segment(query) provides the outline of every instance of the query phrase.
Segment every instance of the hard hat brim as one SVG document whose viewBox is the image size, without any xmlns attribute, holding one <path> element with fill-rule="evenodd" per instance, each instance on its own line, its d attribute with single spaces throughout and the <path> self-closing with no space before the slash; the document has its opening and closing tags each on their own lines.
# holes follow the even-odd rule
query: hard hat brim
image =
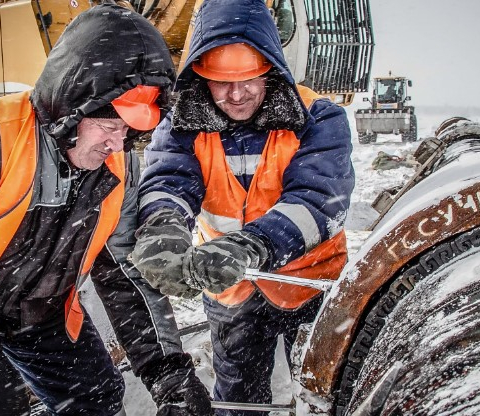
<svg viewBox="0 0 480 416">
<path fill-rule="evenodd" d="M 192 62 L 192 70 L 204 78 L 209 80 L 222 82 L 226 82 L 245 81 L 256 78 L 268 72 L 272 68 L 272 64 L 268 63 L 262 67 L 254 70 L 242 72 L 217 72 L 211 69 L 207 69 L 203 67 L 196 62 Z"/>
<path fill-rule="evenodd" d="M 159 87 L 139 85 L 115 99 L 111 103 L 119 115 L 127 125 L 137 130 L 146 131 L 150 130 L 157 126 L 160 120 L 160 109 L 158 105 L 155 101 L 159 94 Z"/>
<path fill-rule="evenodd" d="M 112 104 L 119 115 L 127 125 L 137 130 L 146 131 L 153 129 L 160 122 L 160 110 L 158 105 L 151 104 L 137 103 L 125 101 L 120 99 L 115 99 Z"/>
<path fill-rule="evenodd" d="M 252 46 L 242 42 L 226 44 L 214 47 L 201 54 L 198 59 L 192 62 L 192 70 L 204 78 L 215 81 L 226 82 L 245 81 L 256 78 L 268 72 L 272 67 L 272 65 L 259 50 Z"/>
</svg>

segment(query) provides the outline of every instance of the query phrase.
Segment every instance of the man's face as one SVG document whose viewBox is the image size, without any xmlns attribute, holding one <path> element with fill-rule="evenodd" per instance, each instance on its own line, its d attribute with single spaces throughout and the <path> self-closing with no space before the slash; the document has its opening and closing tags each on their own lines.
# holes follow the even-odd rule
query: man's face
<svg viewBox="0 0 480 416">
<path fill-rule="evenodd" d="M 67 150 L 67 155 L 71 163 L 79 169 L 95 170 L 99 168 L 110 154 L 123 150 L 124 140 L 127 134 L 128 126 L 122 119 L 84 118 L 78 125 L 77 131 L 78 137 L 74 148 Z"/>
<path fill-rule="evenodd" d="M 207 83 L 213 98 L 216 105 L 233 120 L 240 121 L 248 120 L 258 109 L 264 100 L 266 92 L 266 77 L 258 77 L 253 79 L 245 81 L 226 82 L 212 81 L 211 80 Z"/>
</svg>

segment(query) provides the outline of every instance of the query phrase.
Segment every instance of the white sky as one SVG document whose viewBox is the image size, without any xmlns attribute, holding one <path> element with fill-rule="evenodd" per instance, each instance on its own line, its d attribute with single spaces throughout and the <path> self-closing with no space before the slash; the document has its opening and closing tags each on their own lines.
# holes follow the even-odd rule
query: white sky
<svg viewBox="0 0 480 416">
<path fill-rule="evenodd" d="M 412 105 L 427 105 L 480 107 L 479 97 L 480 89 L 480 49 L 479 45 L 480 33 L 480 0 L 370 0 L 373 28 L 376 46 L 374 51 L 372 76 L 385 76 L 391 70 L 394 75 L 405 76 L 413 81 L 413 88 L 408 91 L 412 98 Z"/>
</svg>

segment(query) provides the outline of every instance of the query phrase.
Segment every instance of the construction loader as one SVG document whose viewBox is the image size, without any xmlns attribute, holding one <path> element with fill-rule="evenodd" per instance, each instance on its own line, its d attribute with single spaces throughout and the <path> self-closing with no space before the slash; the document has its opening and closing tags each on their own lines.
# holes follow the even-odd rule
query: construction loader
<svg viewBox="0 0 480 416">
<path fill-rule="evenodd" d="M 417 120 L 414 107 L 407 102 L 412 99 L 408 94 L 408 87 L 412 87 L 412 81 L 404 77 L 398 76 L 394 76 L 390 73 L 388 77 L 378 77 L 373 79 L 373 94 L 371 99 L 365 97 L 364 100 L 370 102 L 371 107 L 367 109 L 360 109 L 355 111 L 356 131 L 357 129 L 359 143 L 364 144 L 375 143 L 377 139 L 378 134 L 400 134 L 402 142 L 413 142 L 417 140 Z"/>
</svg>

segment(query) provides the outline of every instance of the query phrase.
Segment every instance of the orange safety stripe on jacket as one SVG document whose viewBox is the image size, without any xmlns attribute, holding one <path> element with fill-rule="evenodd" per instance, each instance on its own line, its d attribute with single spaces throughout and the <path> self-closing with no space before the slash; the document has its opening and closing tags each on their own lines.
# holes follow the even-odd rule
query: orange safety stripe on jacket
<svg viewBox="0 0 480 416">
<path fill-rule="evenodd" d="M 28 99 L 29 92 L 9 95 L 0 99 L 0 132 L 1 150 L 0 187 L 0 258 L 18 228 L 31 200 L 33 189 L 33 181 L 35 173 L 37 158 L 37 149 L 35 133 L 35 116 Z M 17 136 L 21 136 L 24 140 L 17 140 Z M 32 163 L 23 163 L 28 161 Z"/>
<path fill-rule="evenodd" d="M 17 231 L 25 215 L 32 197 L 34 177 L 37 165 L 38 145 L 35 132 L 35 117 L 33 109 L 29 101 L 29 92 L 18 93 L 0 98 L 0 131 L 2 166 L 0 174 L 0 229 L 2 230 L 0 240 L 0 257 Z M 116 175 L 121 181 L 101 204 L 98 222 L 85 253 L 80 274 L 80 280 L 88 274 L 97 256 L 116 227 L 118 223 L 125 190 L 125 156 L 123 152 L 111 154 L 107 159 L 106 163 L 112 173 Z M 73 341 L 77 341 L 83 322 L 83 313 L 79 303 L 77 289 L 73 287 L 65 304 L 66 329 L 68 334 Z"/>
<path fill-rule="evenodd" d="M 265 214 L 276 202 L 281 195 L 283 174 L 299 146 L 299 141 L 293 132 L 284 130 L 270 132 L 249 189 L 248 194 L 238 181 L 228 165 L 219 133 L 200 133 L 195 140 L 195 153 L 200 163 L 206 189 L 202 210 L 214 215 L 238 220 L 242 224 L 249 222 Z M 314 279 L 336 279 L 345 265 L 347 254 L 345 233 L 343 231 L 332 238 L 320 244 L 303 256 L 289 263 L 275 272 L 279 273 Z M 287 309 L 295 309 L 320 292 L 316 290 L 296 285 L 282 284 L 270 281 L 258 280 L 255 284 L 271 302 L 279 307 Z M 236 305 L 246 300 L 256 288 L 252 282 L 244 280 L 219 294 L 206 291 L 209 296 L 226 305 Z M 223 234 L 209 223 L 208 216 L 200 215 L 198 219 L 201 232 L 207 234 L 203 239 L 211 239 Z M 311 94 L 306 101 L 314 98 Z M 306 92 L 312 91 L 306 88 Z"/>
<path fill-rule="evenodd" d="M 123 152 L 118 152 L 110 155 L 105 161 L 110 171 L 116 175 L 121 181 L 110 193 L 107 197 L 101 204 L 99 218 L 94 233 L 90 239 L 89 245 L 83 259 L 83 264 L 81 272 L 82 281 L 84 280 L 91 269 L 96 258 L 117 226 L 123 201 L 125 189 L 125 156 Z M 78 298 L 78 292 L 74 286 L 65 304 L 66 327 L 69 337 L 75 342 L 78 338 L 83 322 L 84 316 Z"/>
</svg>

